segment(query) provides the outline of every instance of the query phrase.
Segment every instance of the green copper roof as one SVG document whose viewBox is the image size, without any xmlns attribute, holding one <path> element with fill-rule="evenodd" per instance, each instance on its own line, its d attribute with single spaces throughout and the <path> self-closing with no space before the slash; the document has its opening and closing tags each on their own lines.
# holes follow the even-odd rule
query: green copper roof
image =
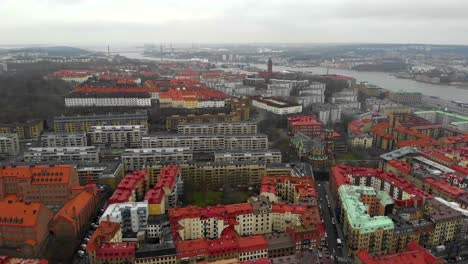
<svg viewBox="0 0 468 264">
<path fill-rule="evenodd" d="M 389 205 L 394 204 L 393 200 L 389 194 L 387 192 L 383 191 L 378 191 L 377 194 L 377 199 L 379 199 L 381 204 L 384 206 L 385 206 Z"/>
<path fill-rule="evenodd" d="M 378 229 L 382 228 L 386 230 L 394 229 L 394 223 L 389 217 L 385 216 L 379 216 L 371 217 L 368 213 L 368 206 L 361 202 L 360 197 L 361 194 L 373 195 L 377 195 L 375 189 L 371 187 L 364 186 L 342 185 L 339 189 L 339 194 L 342 205 L 349 223 L 354 229 L 359 229 L 360 233 L 370 233 L 374 232 Z M 384 197 L 384 203 L 387 202 L 387 197 Z M 379 195 L 383 197 L 383 193 Z"/>
<path fill-rule="evenodd" d="M 392 93 L 399 94 L 422 94 L 419 92 L 414 92 L 403 90 L 397 90 L 399 91 L 395 91 Z"/>
<path fill-rule="evenodd" d="M 415 112 L 416 115 L 421 114 L 437 113 L 437 114 L 449 116 L 455 118 L 460 119 L 460 121 L 456 121 L 456 123 L 463 122 L 467 122 L 468 120 L 468 116 L 458 114 L 454 113 L 451 113 L 443 111 L 437 110 L 433 110 L 435 111 L 419 111 Z"/>
</svg>

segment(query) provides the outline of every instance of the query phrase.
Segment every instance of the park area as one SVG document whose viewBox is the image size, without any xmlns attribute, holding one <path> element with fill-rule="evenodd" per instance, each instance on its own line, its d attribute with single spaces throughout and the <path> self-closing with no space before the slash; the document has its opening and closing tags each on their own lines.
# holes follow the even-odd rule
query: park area
<svg viewBox="0 0 468 264">
<path fill-rule="evenodd" d="M 186 193 L 186 201 L 187 205 L 195 205 L 200 207 L 211 206 L 222 204 L 231 204 L 247 202 L 247 199 L 251 196 L 247 193 L 238 191 L 220 192 L 209 191 L 205 192 L 194 192 Z"/>
</svg>

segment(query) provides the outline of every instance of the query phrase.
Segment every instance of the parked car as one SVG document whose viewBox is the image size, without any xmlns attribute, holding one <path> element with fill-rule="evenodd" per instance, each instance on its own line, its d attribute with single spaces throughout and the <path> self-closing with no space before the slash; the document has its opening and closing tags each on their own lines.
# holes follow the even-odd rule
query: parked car
<svg viewBox="0 0 468 264">
<path fill-rule="evenodd" d="M 85 254 L 85 252 L 81 250 L 80 249 L 77 253 L 77 254 L 80 258 L 84 256 Z"/>
</svg>

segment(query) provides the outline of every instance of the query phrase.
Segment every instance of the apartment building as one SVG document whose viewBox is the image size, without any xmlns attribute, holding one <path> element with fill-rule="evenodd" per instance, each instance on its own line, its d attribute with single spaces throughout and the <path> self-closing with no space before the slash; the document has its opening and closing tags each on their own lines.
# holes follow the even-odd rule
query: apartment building
<svg viewBox="0 0 468 264">
<path fill-rule="evenodd" d="M 142 148 L 170 148 L 185 147 L 195 151 L 233 150 L 266 150 L 268 147 L 268 138 L 265 134 L 242 135 L 192 135 L 170 134 L 155 134 L 142 137 Z"/>
<path fill-rule="evenodd" d="M 435 124 L 439 124 L 445 127 L 450 126 L 455 127 L 461 131 L 468 132 L 468 116 L 455 113 L 451 113 L 443 111 L 419 111 L 414 113 L 416 115 L 425 119 L 426 119 Z"/>
<path fill-rule="evenodd" d="M 445 261 L 433 255 L 426 249 L 419 245 L 416 241 L 409 242 L 407 246 L 403 251 L 397 253 L 378 256 L 371 255 L 368 251 L 364 250 L 359 250 L 355 256 L 355 264 L 373 264 L 396 263 L 407 263 L 430 264 L 440 264 L 445 263 Z"/>
<path fill-rule="evenodd" d="M 96 115 L 96 114 L 91 115 L 87 115 L 65 116 L 54 117 L 53 122 L 54 131 L 58 133 L 68 133 L 87 132 L 91 126 L 105 126 L 110 125 L 114 126 L 121 125 L 135 125 L 148 126 L 148 113 L 145 111 L 139 111 L 132 113 L 126 113 L 112 114 L 114 113 Z"/>
<path fill-rule="evenodd" d="M 17 123 L 19 122 L 12 123 L 8 123 L 0 124 L 0 134 L 11 133 L 15 133 L 17 134 L 19 139 L 35 139 L 35 140 L 39 139 L 41 134 L 44 130 L 44 121 L 42 120 L 30 120 L 23 123 Z"/>
<path fill-rule="evenodd" d="M 141 201 L 149 187 L 149 182 L 148 173 L 143 170 L 135 171 L 131 173 L 126 175 L 118 185 L 115 190 L 111 197 L 107 201 L 107 205 L 116 204 L 120 204 L 124 203 L 131 202 Z"/>
<path fill-rule="evenodd" d="M 148 93 L 98 93 L 72 93 L 65 98 L 65 106 L 68 107 L 151 107 L 151 95 Z"/>
<path fill-rule="evenodd" d="M 253 97 L 252 100 L 252 105 L 260 109 L 262 109 L 273 113 L 279 115 L 292 114 L 297 113 L 301 113 L 302 111 L 302 105 L 285 101 L 285 100 L 278 97 Z"/>
<path fill-rule="evenodd" d="M 243 161 L 247 161 L 263 163 L 281 163 L 282 156 L 280 150 L 267 150 L 263 151 L 261 150 L 257 151 L 253 150 L 235 150 L 231 151 L 214 151 L 214 161 L 217 162 Z"/>
<path fill-rule="evenodd" d="M 464 217 L 462 213 L 453 209 L 446 205 L 436 199 L 427 199 L 425 206 L 425 218 L 434 223 L 434 231 L 430 235 L 428 241 L 425 241 L 425 247 L 433 247 L 444 244 L 447 242 L 454 241 L 462 230 L 463 219 Z"/>
<path fill-rule="evenodd" d="M 63 239 L 73 239 L 71 240 L 79 239 L 83 230 L 87 227 L 97 208 L 99 201 L 97 193 L 97 187 L 91 184 L 86 186 L 79 186 L 73 187 L 70 191 L 73 195 L 57 213 L 54 217 L 50 225 L 50 233 L 53 233 L 55 237 Z"/>
<path fill-rule="evenodd" d="M 136 148 L 141 147 L 141 140 L 143 136 L 148 134 L 148 127 L 140 125 L 120 125 L 116 126 L 110 125 L 104 126 L 91 126 L 89 129 L 88 134 L 90 138 L 90 144 L 106 148 Z"/>
<path fill-rule="evenodd" d="M 89 263 L 94 264 L 117 263 L 135 263 L 136 242 L 122 242 L 122 232 L 119 223 L 105 222 L 101 222 L 88 243 L 86 249 L 88 253 L 88 259 Z"/>
<path fill-rule="evenodd" d="M 159 163 L 165 161 L 170 161 L 177 162 L 175 161 L 185 162 L 193 160 L 193 152 L 189 148 L 185 147 L 166 147 L 164 148 L 153 148 L 131 149 L 127 149 L 122 153 L 121 157 L 124 167 L 126 171 L 132 171 L 140 169 L 144 167 Z"/>
<path fill-rule="evenodd" d="M 311 177 L 278 176 L 263 176 L 260 188 L 260 194 L 267 197 L 272 202 L 285 202 L 298 205 L 311 206 L 317 206 L 318 194 L 315 189 L 315 182 Z"/>
<path fill-rule="evenodd" d="M 177 128 L 179 134 L 192 135 L 219 134 L 226 135 L 257 134 L 257 124 L 254 122 L 245 121 L 243 122 L 228 122 L 206 123 L 180 124 Z"/>
<path fill-rule="evenodd" d="M 422 207 L 427 199 L 431 197 L 431 195 L 418 188 L 414 185 L 390 172 L 386 172 L 380 169 L 367 168 L 363 167 L 355 167 L 344 165 L 339 165 L 331 168 L 330 187 L 333 192 L 336 196 L 341 185 L 351 185 L 373 187 L 378 191 L 386 191 L 392 198 L 396 206 L 405 207 Z"/>
<path fill-rule="evenodd" d="M 311 137 L 314 136 L 320 136 L 323 132 L 323 125 L 319 122 L 315 116 L 309 115 L 311 116 L 298 116 L 288 117 L 288 131 L 292 134 L 294 134 L 300 132 L 306 135 Z"/>
<path fill-rule="evenodd" d="M 269 169 L 265 163 L 251 162 L 200 162 L 196 163 L 192 162 L 188 162 L 184 163 L 177 163 L 180 169 L 182 179 L 187 184 L 193 185 L 195 187 L 205 186 L 205 187 L 210 189 L 219 188 L 226 184 L 235 186 L 240 185 L 249 185 L 260 184 L 261 178 L 269 173 Z M 150 181 L 153 185 L 157 183 L 157 176 L 160 170 L 164 165 L 155 163 L 146 167 L 149 173 Z M 285 170 L 281 170 L 280 174 L 285 175 Z"/>
<path fill-rule="evenodd" d="M 150 215 L 160 215 L 165 213 L 168 208 L 177 206 L 178 198 L 183 192 L 183 181 L 180 172 L 179 166 L 169 165 L 171 166 L 162 167 L 157 177 L 157 182 L 155 186 L 145 194 L 144 200 L 149 202 L 149 209 Z"/>
<path fill-rule="evenodd" d="M 337 106 L 337 105 L 321 103 L 317 103 L 312 105 L 312 110 L 317 116 L 321 123 L 327 125 L 331 122 L 333 124 L 341 121 L 342 109 Z"/>
<path fill-rule="evenodd" d="M 84 162 L 82 163 L 91 162 L 96 163 L 100 160 L 99 156 L 100 150 L 98 147 L 92 146 L 88 146 L 86 147 L 32 147 L 26 150 L 23 157 L 25 162 L 44 162 L 51 161 L 72 162 Z"/>
<path fill-rule="evenodd" d="M 68 201 L 70 188 L 79 184 L 77 173 L 74 167 L 69 165 L 53 165 L 49 166 L 45 165 L 31 166 L 5 166 L 0 169 L 0 199 L 3 199 L 9 195 L 15 195 L 22 198 L 26 201 L 41 203 L 52 209 L 59 209 Z"/>
<path fill-rule="evenodd" d="M 76 166 L 77 171 L 80 185 L 85 185 L 90 182 L 103 185 L 103 184 L 108 185 L 111 189 L 115 189 L 125 175 L 124 170 L 124 166 L 120 160 L 113 161 L 109 161 L 97 163 L 78 163 Z"/>
<path fill-rule="evenodd" d="M 0 204 L 1 209 L 0 212 L 0 249 L 13 250 L 22 257 L 30 258 L 37 256 L 44 244 L 49 232 L 48 225 L 53 216 L 53 212 L 41 203 L 31 202 L 24 202 L 12 199 L 8 199 L 5 201 L 1 201 Z"/>
<path fill-rule="evenodd" d="M 174 115 L 166 118 L 166 130 L 176 130 L 179 124 L 206 123 L 229 122 L 238 122 L 248 120 L 250 119 L 250 115 L 251 101 L 248 99 L 231 99 L 228 103 L 230 109 L 230 113 L 203 114 L 199 114 L 195 115 L 194 114 L 184 115 Z"/>
<path fill-rule="evenodd" d="M 390 92 L 389 97 L 389 99 L 398 103 L 420 103 L 422 99 L 422 94 L 418 92 L 412 92 L 401 90 L 398 91 Z"/>
<path fill-rule="evenodd" d="M 362 186 L 342 185 L 339 189 L 339 199 L 341 203 L 341 217 L 343 224 L 343 232 L 347 239 L 346 241 L 349 251 L 354 253 L 360 250 L 365 250 L 374 255 L 388 254 L 393 253 L 393 249 L 389 246 L 393 238 L 394 228 L 394 224 L 390 217 L 381 214 L 388 211 L 387 208 L 393 207 L 393 201 L 387 193 L 382 191 L 377 192 L 373 187 Z"/>
<path fill-rule="evenodd" d="M 15 156 L 20 153 L 19 140 L 18 135 L 14 133 L 8 133 L 6 134 L 0 134 L 0 160 L 9 158 Z"/>
<path fill-rule="evenodd" d="M 119 223 L 121 226 L 121 230 L 124 235 L 130 233 L 135 233 L 146 228 L 148 221 L 149 212 L 148 207 L 148 201 L 143 201 L 141 202 L 136 202 L 120 203 L 110 204 L 100 218 L 99 223 L 106 221 Z"/>
<path fill-rule="evenodd" d="M 84 147 L 88 146 L 87 142 L 86 133 L 44 133 L 41 137 L 41 146 L 44 147 L 56 148 L 67 147 Z"/>
</svg>

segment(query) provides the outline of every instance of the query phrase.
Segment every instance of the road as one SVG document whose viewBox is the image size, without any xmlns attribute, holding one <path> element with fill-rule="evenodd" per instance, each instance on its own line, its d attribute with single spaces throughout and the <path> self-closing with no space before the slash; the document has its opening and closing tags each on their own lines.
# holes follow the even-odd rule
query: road
<svg viewBox="0 0 468 264">
<path fill-rule="evenodd" d="M 318 192 L 319 196 L 319 201 L 321 214 L 324 221 L 325 229 L 327 236 L 327 244 L 332 255 L 336 256 L 335 263 L 347 263 L 347 255 L 345 241 L 343 238 L 343 234 L 341 230 L 337 225 L 332 223 L 332 216 L 336 221 L 335 213 L 333 208 L 335 208 L 333 199 L 329 191 L 329 186 L 328 182 L 322 181 L 318 181 L 316 188 Z M 337 242 L 337 238 L 340 238 L 342 242 L 342 247 L 338 247 Z M 330 200 L 330 207 L 328 207 L 328 203 L 326 197 Z"/>
<path fill-rule="evenodd" d="M 459 106 L 451 101 L 445 100 L 438 98 L 434 98 L 427 96 L 423 96 L 422 101 L 423 103 L 428 104 L 437 108 L 438 107 L 442 109 L 442 110 L 446 108 L 451 111 L 454 112 L 464 115 L 468 114 L 468 108 Z M 460 98 L 460 101 L 462 101 L 467 104 L 466 98 Z"/>
</svg>

